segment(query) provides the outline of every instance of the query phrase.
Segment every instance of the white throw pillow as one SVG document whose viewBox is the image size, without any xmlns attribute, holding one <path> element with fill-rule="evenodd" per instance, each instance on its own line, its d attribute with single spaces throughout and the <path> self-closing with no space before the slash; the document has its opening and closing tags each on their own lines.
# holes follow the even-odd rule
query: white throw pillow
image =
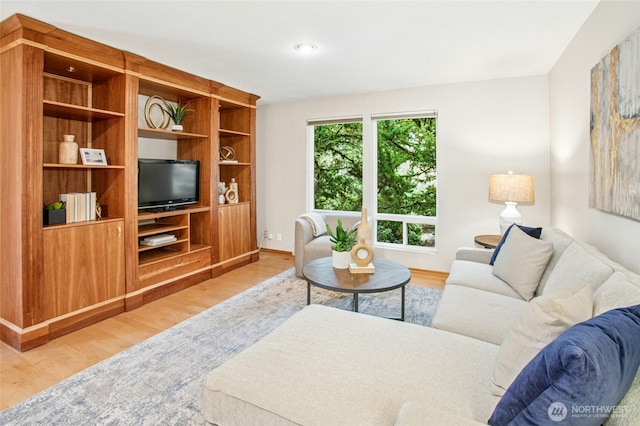
<svg viewBox="0 0 640 426">
<path fill-rule="evenodd" d="M 498 353 L 491 382 L 491 390 L 494 395 L 502 396 L 521 371 L 535 356 L 542 349 L 570 327 L 576 324 L 592 318 L 593 295 L 589 284 L 582 287 L 569 287 L 550 294 L 537 297 L 532 300 L 515 322 L 510 331 L 506 334 Z"/>
<path fill-rule="evenodd" d="M 526 301 L 531 300 L 553 251 L 553 243 L 537 239 L 528 235 L 517 227 L 513 227 L 506 239 L 494 263 L 493 274 L 505 281 Z"/>
<path fill-rule="evenodd" d="M 574 241 L 566 248 L 557 262 L 549 274 L 546 282 L 539 291 L 540 295 L 549 292 L 553 292 L 564 287 L 579 284 L 590 284 L 594 292 L 600 285 L 612 275 L 613 269 L 604 259 L 602 255 L 580 242 Z"/>
</svg>

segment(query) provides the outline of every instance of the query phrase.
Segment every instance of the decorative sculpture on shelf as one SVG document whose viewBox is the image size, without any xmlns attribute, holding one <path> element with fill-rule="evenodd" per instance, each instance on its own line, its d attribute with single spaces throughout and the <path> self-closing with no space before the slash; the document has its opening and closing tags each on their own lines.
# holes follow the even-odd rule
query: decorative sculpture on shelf
<svg viewBox="0 0 640 426">
<path fill-rule="evenodd" d="M 218 185 L 218 200 L 219 204 L 225 204 L 226 200 L 225 194 L 227 191 L 226 183 L 224 182 L 219 182 Z"/>
<path fill-rule="evenodd" d="M 351 273 L 375 273 L 375 267 L 372 262 L 374 255 L 374 250 L 371 244 L 371 230 L 367 213 L 367 208 L 363 208 L 360 224 L 358 225 L 357 236 L 358 243 L 351 249 L 351 256 L 354 262 L 350 264 L 349 268 Z"/>
<path fill-rule="evenodd" d="M 235 179 L 236 178 L 231 178 L 231 181 L 227 190 L 225 194 L 226 201 L 229 203 L 239 203 L 238 184 Z"/>
<path fill-rule="evenodd" d="M 219 148 L 219 158 L 220 162 L 225 163 L 235 163 L 239 162 L 235 159 L 235 153 L 234 149 L 230 146 L 223 146 Z"/>
<path fill-rule="evenodd" d="M 165 129 L 169 126 L 171 119 L 169 115 L 165 111 L 167 105 L 165 100 L 161 97 L 157 95 L 152 95 L 146 101 L 144 109 L 144 116 L 147 126 L 152 129 Z"/>
</svg>

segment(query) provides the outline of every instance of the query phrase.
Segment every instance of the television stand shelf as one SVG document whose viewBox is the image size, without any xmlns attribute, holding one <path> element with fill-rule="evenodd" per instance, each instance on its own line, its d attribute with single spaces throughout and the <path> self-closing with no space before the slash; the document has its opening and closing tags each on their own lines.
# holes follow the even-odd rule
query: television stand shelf
<svg viewBox="0 0 640 426">
<path fill-rule="evenodd" d="M 172 279 L 178 276 L 207 268 L 211 263 L 211 243 L 206 238 L 202 239 L 197 231 L 209 217 L 209 207 L 197 206 L 175 210 L 156 212 L 142 211 L 138 213 L 138 220 L 137 237 L 139 241 L 143 238 L 165 234 L 175 235 L 176 240 L 165 243 L 149 246 L 138 243 L 138 284 L 140 290 L 150 284 Z"/>
<path fill-rule="evenodd" d="M 139 238 L 153 235 L 160 234 L 183 229 L 188 229 L 188 226 L 182 225 L 177 225 L 170 223 L 159 222 L 155 222 L 151 224 L 140 225 L 138 228 L 138 236 Z"/>
<path fill-rule="evenodd" d="M 177 210 L 159 211 L 139 211 L 138 216 L 139 221 L 179 215 L 204 212 L 207 212 L 211 209 L 207 206 L 197 206 L 195 207 L 186 207 L 182 209 Z"/>
</svg>

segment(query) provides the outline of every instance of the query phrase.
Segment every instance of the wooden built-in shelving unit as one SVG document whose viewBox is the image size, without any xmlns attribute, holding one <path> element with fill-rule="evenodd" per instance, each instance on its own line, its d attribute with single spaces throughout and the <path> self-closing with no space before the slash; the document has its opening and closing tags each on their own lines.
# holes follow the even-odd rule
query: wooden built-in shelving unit
<svg viewBox="0 0 640 426">
<path fill-rule="evenodd" d="M 19 14 L 0 23 L 0 84 L 1 186 L 3 202 L 13 208 L 4 209 L 0 237 L 2 241 L 0 328 L 2 340 L 23 351 L 68 332 L 138 306 L 257 259 L 255 177 L 255 124 L 256 96 L 69 33 Z M 199 203 L 180 210 L 164 212 L 137 210 L 137 178 L 138 138 L 176 144 L 177 159 L 200 161 Z M 101 220 L 43 226 L 42 206 L 59 200 L 61 193 L 94 192 L 106 216 Z M 156 95 L 170 102 L 188 102 L 194 112 L 185 117 L 183 133 L 148 127 L 140 113 L 141 99 Z M 73 134 L 80 148 L 104 149 L 108 165 L 58 164 L 58 146 L 63 134 Z M 238 184 L 239 203 L 219 205 L 217 190 L 218 181 L 229 183 L 233 177 Z M 140 244 L 142 238 L 161 234 L 172 234 L 176 240 L 152 246 Z M 219 162 L 219 147 L 230 146 L 236 152 L 237 163 Z"/>
</svg>

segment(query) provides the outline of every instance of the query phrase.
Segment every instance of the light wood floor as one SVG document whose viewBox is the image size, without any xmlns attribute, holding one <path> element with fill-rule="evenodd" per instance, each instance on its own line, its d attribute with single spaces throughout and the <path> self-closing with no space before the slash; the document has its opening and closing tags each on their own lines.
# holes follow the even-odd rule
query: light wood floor
<svg viewBox="0 0 640 426">
<path fill-rule="evenodd" d="M 4 343 L 0 343 L 0 410 L 7 408 L 64 379 L 176 324 L 253 286 L 293 266 L 293 257 L 286 253 L 262 251 L 259 261 L 147 304 L 137 309 L 116 316 L 61 337 L 39 347 L 20 353 Z M 442 289 L 446 278 L 445 273 L 413 270 L 410 284 Z"/>
</svg>

